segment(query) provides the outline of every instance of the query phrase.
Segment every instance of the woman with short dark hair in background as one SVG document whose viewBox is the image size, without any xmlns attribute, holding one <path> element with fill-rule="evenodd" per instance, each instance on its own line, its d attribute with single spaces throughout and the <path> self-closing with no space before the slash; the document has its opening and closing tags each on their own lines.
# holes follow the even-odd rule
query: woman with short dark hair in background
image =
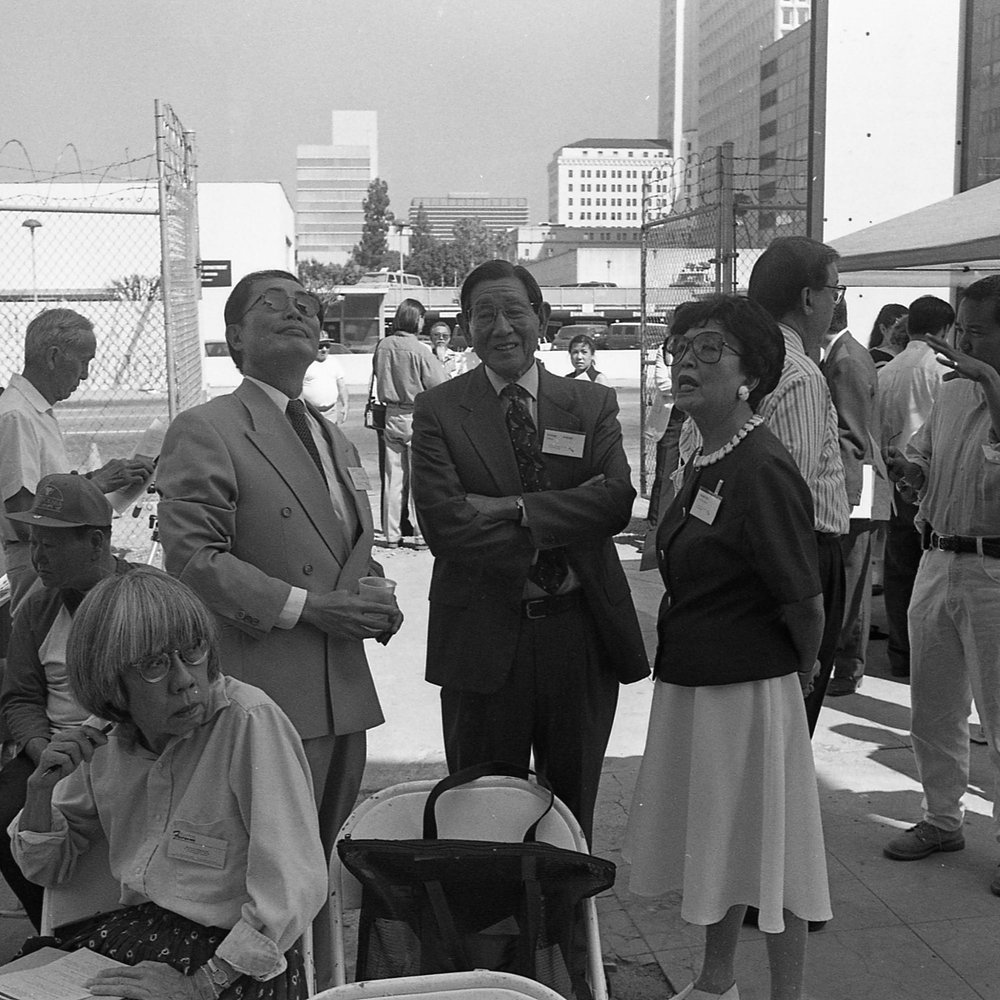
<svg viewBox="0 0 1000 1000">
<path fill-rule="evenodd" d="M 573 337 L 568 348 L 573 369 L 566 377 L 573 378 L 584 376 L 591 381 L 601 385 L 610 386 L 609 380 L 595 367 L 596 345 L 593 339 L 583 334 Z"/>
<path fill-rule="evenodd" d="M 878 368 L 892 360 L 906 345 L 905 323 L 908 312 L 907 306 L 896 303 L 889 303 L 882 307 L 877 316 L 870 334 L 868 347 L 871 356 Z M 900 330 L 904 336 L 900 337 Z"/>
<path fill-rule="evenodd" d="M 298 735 L 283 712 L 261 690 L 220 674 L 214 620 L 191 589 L 157 569 L 142 567 L 98 583 L 78 607 L 68 642 L 67 665 L 74 696 L 96 717 L 87 725 L 52 737 L 29 781 L 25 807 L 11 825 L 14 854 L 28 878 L 47 886 L 70 879 L 79 858 L 93 843 L 107 839 L 111 875 L 120 883 L 122 908 L 56 928 L 53 935 L 62 950 L 86 947 L 127 965 L 103 970 L 86 985 L 93 994 L 149 1000 L 303 1000 L 308 994 L 302 956 L 296 943 L 327 897 L 327 874 L 308 767 Z"/>
<path fill-rule="evenodd" d="M 719 296 L 679 307 L 667 341 L 675 404 L 695 420 L 704 444 L 685 466 L 681 488 L 659 525 L 656 552 L 666 592 L 659 611 L 655 688 L 645 751 L 632 803 L 624 853 L 632 865 L 630 889 L 645 896 L 680 891 L 684 920 L 705 927 L 705 957 L 700 975 L 677 996 L 697 1000 L 738 1000 L 733 963 L 746 905 L 759 907 L 759 927 L 767 935 L 772 1000 L 801 998 L 807 922 L 831 917 L 817 787 L 803 698 L 811 683 L 824 622 L 810 492 L 790 455 L 754 411 L 763 397 L 775 388 L 784 362 L 784 338 L 774 321 L 758 304 L 737 296 Z"/>
</svg>

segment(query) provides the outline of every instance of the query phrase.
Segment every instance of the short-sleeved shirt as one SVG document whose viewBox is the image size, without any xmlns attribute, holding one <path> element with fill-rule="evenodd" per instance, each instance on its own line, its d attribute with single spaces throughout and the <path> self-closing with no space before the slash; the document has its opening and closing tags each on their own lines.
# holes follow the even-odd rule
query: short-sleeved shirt
<svg viewBox="0 0 1000 1000">
<path fill-rule="evenodd" d="M 342 380 L 344 376 L 343 370 L 336 360 L 328 356 L 324 361 L 315 361 L 309 367 L 304 375 L 302 395 L 305 400 L 324 412 L 335 406 L 339 398 L 338 379 Z"/>
<path fill-rule="evenodd" d="M 798 669 L 798 656 L 780 607 L 821 593 L 811 495 L 789 452 L 764 425 L 750 433 L 728 456 L 697 471 L 690 462 L 685 470 L 684 483 L 659 527 L 657 542 L 658 563 L 666 592 L 660 607 L 655 675 L 658 679 L 685 686 L 722 685 L 782 676 Z M 701 490 L 722 496 L 711 524 L 699 518 L 691 508 Z"/>
<path fill-rule="evenodd" d="M 70 472 L 70 466 L 64 443 L 52 406 L 30 382 L 20 374 L 13 374 L 6 390 L 0 396 L 0 500 L 6 501 L 15 496 L 22 488 L 34 493 L 40 479 L 49 474 Z M 18 538 L 11 523 L 6 516 L 0 516 L 0 523 L 4 543 L 16 542 Z"/>
</svg>

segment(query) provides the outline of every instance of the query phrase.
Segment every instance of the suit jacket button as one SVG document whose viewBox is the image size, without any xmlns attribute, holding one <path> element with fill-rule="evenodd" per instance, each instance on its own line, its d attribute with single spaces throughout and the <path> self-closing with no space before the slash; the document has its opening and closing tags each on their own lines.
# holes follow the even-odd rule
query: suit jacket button
<svg viewBox="0 0 1000 1000">
<path fill-rule="evenodd" d="M 287 518 L 291 517 L 292 512 L 291 508 L 286 506 L 281 509 L 281 516 Z"/>
<path fill-rule="evenodd" d="M 246 617 L 246 613 L 241 610 L 237 611 L 235 617 L 239 620 L 244 620 Z"/>
<path fill-rule="evenodd" d="M 313 568 L 312 564 L 305 564 L 302 570 L 305 575 L 311 575 L 313 572 Z"/>
</svg>

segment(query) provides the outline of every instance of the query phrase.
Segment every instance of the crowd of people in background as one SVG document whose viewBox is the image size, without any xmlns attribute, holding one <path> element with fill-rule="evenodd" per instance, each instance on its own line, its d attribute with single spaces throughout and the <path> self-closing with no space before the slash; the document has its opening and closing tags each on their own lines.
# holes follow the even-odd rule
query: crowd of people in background
<svg viewBox="0 0 1000 1000">
<path fill-rule="evenodd" d="M 389 643 L 404 623 L 399 605 L 367 596 L 360 579 L 380 576 L 367 471 L 342 429 L 351 411 L 346 382 L 323 332 L 323 302 L 286 271 L 254 271 L 236 283 L 225 307 L 226 343 L 243 380 L 235 391 L 178 414 L 167 431 L 155 472 L 165 572 L 128 563 L 112 553 L 110 493 L 149 480 L 151 459 L 115 460 L 87 476 L 71 470 L 54 410 L 86 377 L 99 345 L 90 321 L 69 309 L 43 310 L 26 328 L 24 368 L 0 395 L 0 518 L 13 613 L 0 711 L 16 752 L 0 771 L 0 870 L 38 929 L 43 887 L 67 880 L 90 845 L 105 841 L 122 908 L 55 929 L 60 948 L 89 947 L 126 963 L 94 978 L 93 993 L 131 998 L 298 1000 L 307 994 L 297 938 L 312 920 L 324 927 L 328 855 L 361 787 L 369 729 L 384 721 L 363 643 Z M 1000 277 L 981 279 L 963 291 L 957 309 L 934 295 L 881 309 L 866 344 L 851 334 L 835 250 L 807 238 L 776 239 L 754 264 L 746 296 L 716 295 L 678 307 L 654 365 L 656 464 L 643 562 L 663 579 L 646 747 L 629 814 L 625 850 L 637 894 L 680 893 L 682 918 L 705 929 L 704 966 L 679 997 L 737 999 L 735 957 L 741 923 L 754 922 L 767 937 L 772 1000 L 802 997 L 807 934 L 832 918 L 811 737 L 825 698 L 851 695 L 864 683 L 873 586 L 884 587 L 891 673 L 911 680 L 913 748 L 925 803 L 921 819 L 884 845 L 887 858 L 907 861 L 961 849 L 972 703 L 978 710 L 994 771 L 994 823 L 1000 829 L 1000 471 Z M 632 594 L 612 539 L 629 524 L 635 499 L 615 394 L 586 335 L 569 343 L 570 373 L 557 378 L 535 357 L 551 317 L 529 270 L 496 259 L 474 268 L 461 287 L 459 325 L 428 324 L 423 303 L 406 298 L 374 353 L 365 420 L 379 433 L 382 545 L 429 547 L 433 556 L 424 677 L 440 688 L 441 736 L 449 771 L 496 760 L 536 768 L 573 812 L 588 840 L 620 687 L 651 674 Z M 989 885 L 1000 896 L 1000 866 Z"/>
</svg>

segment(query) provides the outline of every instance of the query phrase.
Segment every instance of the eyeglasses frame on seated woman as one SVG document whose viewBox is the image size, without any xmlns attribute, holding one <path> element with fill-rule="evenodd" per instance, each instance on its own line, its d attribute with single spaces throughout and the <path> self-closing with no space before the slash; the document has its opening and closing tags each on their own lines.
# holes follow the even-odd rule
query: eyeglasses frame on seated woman
<svg viewBox="0 0 1000 1000">
<path fill-rule="evenodd" d="M 187 647 L 170 649 L 130 665 L 145 682 L 152 684 L 160 682 L 169 674 L 174 656 L 178 658 L 183 666 L 196 668 L 202 666 L 208 659 L 211 647 L 208 639 L 202 638 L 197 643 Z"/>
</svg>

